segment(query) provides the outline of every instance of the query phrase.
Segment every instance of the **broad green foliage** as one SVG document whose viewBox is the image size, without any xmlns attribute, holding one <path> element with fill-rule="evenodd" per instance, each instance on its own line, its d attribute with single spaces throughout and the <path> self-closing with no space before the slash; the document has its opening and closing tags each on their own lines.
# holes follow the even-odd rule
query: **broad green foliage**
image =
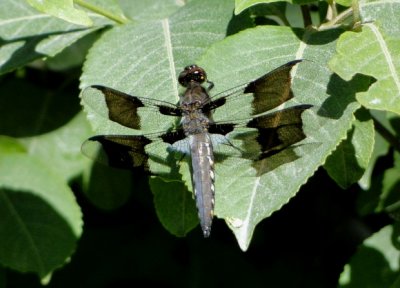
<svg viewBox="0 0 400 288">
<path fill-rule="evenodd" d="M 23 81 L 15 79 L 2 84 L 0 88 L 0 101 L 2 120 L 0 124 L 1 133 L 15 138 L 0 136 L 0 231 L 2 247 L 0 254 L 0 261 L 3 265 L 25 272 L 35 272 L 43 279 L 58 267 L 62 266 L 75 249 L 76 241 L 80 238 L 82 223 L 80 209 L 67 182 L 81 174 L 84 168 L 90 162 L 80 154 L 80 143 L 90 135 L 90 129 L 84 117 L 83 113 L 79 113 L 78 101 L 71 101 L 71 95 L 43 89 Z"/>
<path fill-rule="evenodd" d="M 126 25 L 122 27 L 117 27 L 108 32 L 96 44 L 90 52 L 84 67 L 81 83 L 83 87 L 93 84 L 102 84 L 135 95 L 176 103 L 179 98 L 179 91 L 176 76 L 184 67 L 199 57 L 211 43 L 223 39 L 226 32 L 226 27 L 232 15 L 230 11 L 233 7 L 230 1 L 225 0 L 211 13 L 198 8 L 205 2 L 195 1 L 190 3 L 169 18 L 141 25 Z M 94 121 L 91 122 L 98 134 L 137 134 L 137 132 L 108 120 L 105 104 L 100 101 L 92 103 L 83 98 L 83 103 L 90 116 Z M 145 132 L 158 132 L 173 125 L 171 117 L 161 117 L 155 120 L 153 115 L 143 113 L 142 118 Z M 171 193 L 165 193 L 165 189 L 159 185 L 152 185 L 154 195 L 164 194 L 161 201 L 156 202 L 157 213 L 162 217 L 166 215 L 163 211 L 168 210 L 170 203 L 178 197 Z M 170 230 L 172 234 L 184 236 L 194 225 L 190 216 L 198 213 L 192 210 L 188 220 L 183 219 L 187 224 L 184 228 L 180 227 L 176 228 L 169 217 L 161 218 L 161 222 L 167 227 L 174 227 Z M 187 165 L 181 180 L 187 180 L 185 185 L 181 184 L 182 188 L 178 188 L 184 196 L 190 195 L 188 191 L 184 191 L 185 187 L 191 187 L 189 172 Z M 153 163 L 152 172 L 167 173 L 171 168 Z M 158 158 L 167 158 L 168 154 L 166 150 L 151 151 Z M 147 72 L 143 72 L 140 67 L 146 67 Z M 193 10 L 201 12 L 193 15 Z M 179 175 L 169 175 L 175 179 Z M 196 26 L 196 33 L 192 30 Z M 166 200 L 169 196 L 173 200 Z M 180 213 L 184 218 L 185 213 Z M 100 75 L 98 71 L 104 71 Z M 193 202 L 191 209 L 195 207 Z M 114 65 L 117 60 L 118 65 Z"/>
<path fill-rule="evenodd" d="M 40 11 L 72 23 L 85 26 L 89 26 L 94 25 L 87 13 L 81 10 L 75 8 L 73 4 L 73 0 L 56 1 L 48 0 L 41 1 L 37 0 L 27 0 L 30 5 Z"/>
<path fill-rule="evenodd" d="M 240 160 L 236 159 L 231 164 L 227 162 L 217 167 L 216 196 L 216 216 L 227 220 L 234 232 L 242 248 L 247 249 L 255 227 L 260 221 L 282 207 L 289 200 L 324 161 L 340 140 L 344 138 L 352 120 L 352 114 L 358 106 L 355 102 L 354 91 L 343 81 L 329 74 L 329 70 L 323 70 L 323 59 L 315 55 L 325 54 L 327 58 L 334 52 L 334 42 L 330 41 L 327 45 L 313 46 L 306 45 L 308 41 L 312 42 L 317 35 L 304 34 L 302 43 L 288 28 L 258 27 L 230 37 L 214 46 L 197 62 L 205 68 L 209 77 L 217 84 L 213 91 L 214 94 L 257 77 L 293 59 L 303 58 L 309 61 L 299 64 L 294 78 L 295 98 L 296 103 L 306 103 L 315 105 L 314 112 L 305 113 L 305 128 L 311 142 L 297 148 L 295 152 L 302 156 L 298 161 L 279 167 L 275 170 L 256 178 L 250 173 L 248 177 L 225 177 L 224 175 L 235 169 L 234 175 L 243 175 L 250 167 L 246 165 L 239 165 L 243 170 L 236 169 Z M 177 103 L 177 89 L 176 76 L 183 66 L 182 59 L 195 59 L 199 56 L 183 54 L 189 49 L 182 50 L 181 46 L 193 45 L 192 42 L 175 37 L 183 37 L 179 23 L 173 16 L 168 22 L 162 21 L 144 25 L 115 28 L 102 38 L 90 52 L 82 78 L 83 86 L 100 83 L 133 94 Z M 82 100 L 98 133 L 116 134 L 137 133 L 108 120 L 104 102 L 89 103 L 84 99 Z M 174 124 L 165 120 L 146 118 L 153 116 L 142 114 L 147 131 L 161 131 L 160 123 L 170 127 Z M 335 97 L 341 97 L 340 104 L 342 108 L 338 110 L 323 106 L 324 101 L 335 101 Z M 241 115 L 241 106 L 230 106 L 230 116 Z M 325 32 L 323 38 L 333 40 L 338 35 L 338 31 L 334 31 L 329 34 Z M 137 46 L 136 42 L 150 47 L 143 50 L 132 50 L 128 48 Z M 222 114 L 228 116 L 226 108 L 216 112 L 214 119 L 219 120 Z M 179 169 L 183 179 L 190 179 L 188 169 Z M 354 80 L 354 87 L 361 86 L 366 81 L 362 78 Z M 327 92 L 320 88 L 321 83 L 330 84 L 331 90 Z M 342 127 L 326 137 L 330 127 Z M 150 36 L 151 42 L 143 42 L 142 35 Z M 268 31 L 270 45 L 265 45 L 265 36 Z M 166 151 L 158 151 L 154 154 L 167 156 Z M 200 39 L 197 39 L 198 46 L 195 51 L 201 49 Z M 138 67 L 146 67 L 147 72 L 140 71 Z M 153 50 L 158 53 L 148 54 L 146 50 Z M 163 83 L 163 89 L 158 89 L 158 83 Z M 111 65 L 117 59 L 119 65 Z M 315 151 L 308 157 L 307 151 Z M 205 29 L 211 29 L 209 22 Z M 191 187 L 190 183 L 185 182 L 187 187 Z M 105 51 L 109 57 L 104 57 Z M 97 71 L 104 71 L 100 75 Z M 286 179 L 293 179 L 289 183 Z"/>
<path fill-rule="evenodd" d="M 354 110 L 359 107 L 354 98 L 355 92 L 348 84 L 330 73 L 323 64 L 334 52 L 334 40 L 337 35 L 338 31 L 333 31 L 319 35 L 315 33 L 310 35 L 300 30 L 296 31 L 298 38 L 290 30 L 283 27 L 257 27 L 229 38 L 212 47 L 202 58 L 200 62 L 208 71 L 209 78 L 218 83 L 215 93 L 231 86 L 233 81 L 238 84 L 242 81 L 253 79 L 274 68 L 293 59 L 307 59 L 299 64 L 293 76 L 293 87 L 295 98 L 290 104 L 299 103 L 311 104 L 315 106 L 312 110 L 304 113 L 303 120 L 307 141 L 302 142 L 293 150 L 297 155 L 301 155 L 298 160 L 278 167 L 270 172 L 262 175 L 254 175 L 254 171 L 245 163 L 239 164 L 240 159 L 234 159 L 231 164 L 225 164 L 217 168 L 216 195 L 216 215 L 227 220 L 243 250 L 247 249 L 256 225 L 263 219 L 278 210 L 294 196 L 300 187 L 313 174 L 317 167 L 324 163 L 326 158 L 345 135 L 352 122 Z M 315 41 L 321 37 L 326 40 L 327 45 L 306 45 Z M 220 174 L 225 175 L 224 169 L 242 177 L 221 177 Z M 354 80 L 354 87 L 365 85 L 365 80 L 361 78 Z M 240 112 L 241 107 L 230 107 L 236 113 Z M 331 101 L 335 102 L 341 108 L 328 105 Z M 218 120 L 221 116 L 217 110 L 214 119 Z M 267 41 L 265 37 L 267 29 L 269 45 L 263 44 Z M 329 91 L 322 88 L 328 86 Z M 243 48 L 238 51 L 237 46 Z"/>
<path fill-rule="evenodd" d="M 76 1 L 2 0 L 0 12 L 0 74 L 12 72 L 36 60 L 34 66 L 37 72 L 67 71 L 63 85 L 55 89 L 50 82 L 38 84 L 25 75 L 31 68 L 19 69 L 15 75 L 4 75 L 0 80 L 0 247 L 0 265 L 19 271 L 36 273 L 44 282 L 71 257 L 82 234 L 82 215 L 72 190 L 98 208 L 109 211 L 123 207 L 131 195 L 141 193 L 147 183 L 152 191 L 155 213 L 166 230 L 178 237 L 186 236 L 198 223 L 187 156 L 166 150 L 167 145 L 146 147 L 152 172 L 158 175 L 146 178 L 142 175 L 95 165 L 81 155 L 80 146 L 90 135 L 109 134 L 131 134 L 161 132 L 179 125 L 179 120 L 163 115 L 155 116 L 144 109 L 140 111 L 144 131 L 132 130 L 109 120 L 105 101 L 81 95 L 82 113 L 77 92 L 66 92 L 66 87 L 80 76 L 80 89 L 96 84 L 107 86 L 137 96 L 177 103 L 183 90 L 177 82 L 177 75 L 185 66 L 195 63 L 203 67 L 215 86 L 211 91 L 211 96 L 254 79 L 291 60 L 304 59 L 292 71 L 292 86 L 295 97 L 283 105 L 309 104 L 314 106 L 302 114 L 306 139 L 259 164 L 266 168 L 254 167 L 251 161 L 236 157 L 216 160 L 215 222 L 226 221 L 243 252 L 249 248 L 256 226 L 286 204 L 322 165 L 333 180 L 344 189 L 359 184 L 357 200 L 358 212 L 364 216 L 384 212 L 396 220 L 400 220 L 399 201 L 400 155 L 393 150 L 399 150 L 400 78 L 400 2 L 391 0 L 361 1 L 336 16 L 336 4 L 331 1 L 315 2 L 321 20 L 310 16 L 309 0 L 279 2 L 272 0 L 195 0 L 187 1 L 161 0 L 129 1 L 100 0 Z M 398 268 L 398 224 L 387 226 L 366 240 L 348 265 L 341 279 L 341 287 L 365 287 L 372 283 L 377 287 L 396 287 Z M 213 117 L 214 121 L 248 117 L 245 98 L 218 108 Z M 382 155 L 393 158 L 393 166 L 378 172 L 375 166 Z M 240 149 L 244 144 L 236 131 L 228 135 L 229 143 Z M 328 4 L 333 8 L 333 18 L 323 24 Z M 238 151 L 228 145 L 218 145 L 215 152 Z M 337 2 L 348 7 L 352 2 L 344 0 Z M 308 28 L 302 27 L 310 18 L 313 23 Z M 73 69 L 83 64 L 82 74 Z"/>
</svg>

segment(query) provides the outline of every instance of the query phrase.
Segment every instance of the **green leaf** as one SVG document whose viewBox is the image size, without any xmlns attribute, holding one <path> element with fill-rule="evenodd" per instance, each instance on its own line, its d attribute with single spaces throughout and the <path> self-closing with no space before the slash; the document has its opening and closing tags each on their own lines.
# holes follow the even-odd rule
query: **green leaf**
<svg viewBox="0 0 400 288">
<path fill-rule="evenodd" d="M 154 196 L 154 202 L 157 214 L 162 224 L 169 232 L 178 237 L 184 237 L 191 230 L 198 225 L 198 217 L 196 211 L 196 207 L 192 195 L 188 190 L 184 183 L 179 181 L 165 181 L 158 177 L 154 177 L 150 179 L 149 183 Z"/>
<path fill-rule="evenodd" d="M 332 70 L 338 74 L 344 79 L 348 80 L 358 73 L 373 76 L 377 81 L 370 88 L 367 92 L 362 92 L 357 95 L 357 100 L 367 108 L 390 111 L 400 114 L 400 66 L 399 62 L 400 48 L 400 25 L 396 25 L 400 11 L 400 4 L 388 1 L 369 2 L 361 6 L 361 14 L 364 21 L 373 21 L 362 26 L 362 32 L 357 33 L 353 32 L 347 32 L 340 36 L 337 47 L 337 54 L 329 63 Z"/>
<path fill-rule="evenodd" d="M 47 58 L 45 61 L 47 66 L 53 71 L 63 71 L 81 66 L 85 60 L 87 54 L 89 49 L 93 44 L 97 40 L 100 33 L 92 33 L 83 37 L 72 44 L 53 57 Z"/>
<path fill-rule="evenodd" d="M 400 172 L 400 157 L 399 153 L 395 153 L 395 163 L 394 167 L 386 170 L 376 176 L 373 180 L 370 188 L 359 196 L 357 200 L 357 204 L 360 215 L 367 215 L 373 213 L 380 213 L 385 212 L 392 216 L 396 220 L 400 220 L 400 201 L 399 203 L 400 180 L 398 176 Z"/>
<path fill-rule="evenodd" d="M 49 15 L 39 13 L 24 1 L 2 0 L 2 9 L 0 9 L 0 74 L 6 73 L 24 65 L 36 59 L 55 55 L 82 37 L 112 22 L 96 14 L 92 16 L 95 25 L 89 29 L 85 29 L 78 25 L 69 23 Z"/>
<path fill-rule="evenodd" d="M 25 146 L 29 154 L 33 155 L 47 162 L 50 167 L 66 180 L 70 180 L 82 173 L 86 166 L 90 164 L 90 161 L 81 154 L 80 148 L 82 143 L 92 133 L 83 113 L 79 113 L 67 123 L 61 127 L 48 133 L 32 137 L 21 139 L 21 141 Z"/>
<path fill-rule="evenodd" d="M 265 26 L 246 30 L 218 42 L 226 33 L 226 22 L 231 18 L 226 8 L 218 10 L 223 1 L 216 2 L 192 1 L 168 19 L 135 26 L 116 27 L 104 35 L 90 51 L 81 80 L 83 87 L 93 84 L 105 85 L 132 94 L 177 103 L 178 99 L 177 75 L 184 66 L 195 62 L 205 68 L 209 79 L 215 83 L 212 95 L 254 79 L 291 60 L 302 58 L 307 59 L 294 70 L 293 86 L 295 97 L 288 105 L 303 103 L 316 106 L 303 114 L 307 139 L 289 151 L 298 156 L 296 161 L 282 165 L 270 162 L 271 172 L 255 176 L 255 171 L 246 161 L 235 159 L 217 165 L 215 215 L 228 221 L 243 251 L 247 249 L 256 225 L 288 202 L 334 149 L 345 136 L 353 121 L 353 113 L 360 106 L 355 100 L 355 93 L 365 88 L 370 82 L 366 77 L 356 77 L 348 82 L 331 73 L 326 64 L 334 52 L 336 39 L 342 31 L 333 30 L 316 33 L 306 33 L 299 29 Z M 93 125 L 99 134 L 134 134 L 138 132 L 109 121 L 105 103 L 83 98 L 83 103 Z M 145 126 L 144 133 L 161 131 L 174 125 L 174 119 L 165 119 L 160 116 L 155 117 L 144 111 L 141 116 Z M 216 121 L 226 118 L 229 112 L 232 117 L 245 115 L 243 103 L 235 103 L 213 114 Z M 163 160 L 169 156 L 164 147 L 154 154 Z M 184 180 L 190 179 L 189 169 L 179 169 Z M 191 5 L 206 7 L 193 15 Z M 172 168 L 163 169 L 158 172 L 168 173 Z M 186 186 L 192 187 L 186 180 Z M 212 47 L 205 51 L 213 43 Z"/>
<path fill-rule="evenodd" d="M 353 0 L 337 0 L 339 1 L 334 1 L 337 3 L 343 6 L 350 7 Z"/>
<path fill-rule="evenodd" d="M 169 17 L 181 7 L 186 4 L 184 1 L 168 0 L 148 0 L 142 1 L 122 0 L 118 0 L 119 3 L 126 14 L 128 16 L 136 21 L 143 21 L 160 20 Z"/>
<path fill-rule="evenodd" d="M 375 133 L 374 148 L 367 168 L 364 174 L 358 183 L 362 189 L 366 190 L 370 188 L 371 181 L 371 177 L 375 164 L 379 157 L 386 155 L 389 149 L 389 144 L 379 133 Z M 385 117 L 386 113 L 381 111 L 375 110 L 369 111 L 373 117 L 382 124 L 384 124 L 383 122 L 388 120 Z M 387 128 L 391 129 L 388 126 Z"/>
<path fill-rule="evenodd" d="M 283 27 L 266 26 L 247 30 L 224 40 L 210 48 L 199 62 L 208 72 L 208 76 L 216 85 L 213 91 L 214 95 L 219 92 L 241 83 L 251 80 L 291 60 L 302 58 L 307 60 L 297 66 L 293 79 L 293 88 L 295 97 L 287 106 L 300 103 L 316 105 L 313 109 L 306 111 L 303 115 L 304 127 L 307 138 L 292 150 L 299 158 L 290 163 L 276 167 L 273 161 L 264 163 L 273 167 L 271 172 L 260 175 L 254 175 L 254 169 L 240 159 L 234 159 L 230 164 L 217 166 L 215 215 L 228 221 L 243 251 L 247 249 L 256 225 L 288 202 L 319 166 L 323 164 L 328 156 L 345 137 L 353 119 L 353 113 L 359 106 L 355 101 L 354 94 L 360 89 L 364 89 L 370 82 L 364 77 L 355 77 L 349 84 L 327 70 L 325 64 L 334 52 L 335 40 L 340 31 L 333 31 L 307 34 L 301 29 L 295 30 Z M 240 106 L 230 106 L 231 114 L 242 115 L 244 107 Z M 216 121 L 224 117 L 225 110 L 221 113 L 217 110 L 213 117 Z M 263 42 L 268 37 L 268 46 Z M 221 176 L 230 174 L 230 177 Z"/>
<path fill-rule="evenodd" d="M 235 0 L 235 14 L 237 15 L 239 14 L 246 9 L 247 9 L 258 4 L 266 4 L 278 2 L 281 2 L 282 0 L 239 0 Z M 297 4 L 305 4 L 314 2 L 316 1 L 310 0 L 283 0 L 283 1 L 290 3 Z"/>
<path fill-rule="evenodd" d="M 74 24 L 86 26 L 92 26 L 93 24 L 90 18 L 86 12 L 75 8 L 74 5 L 73 0 L 56 1 L 52 0 L 27 0 L 28 3 L 39 11 L 56 17 L 64 20 Z"/>
<path fill-rule="evenodd" d="M 114 169 L 95 163 L 90 167 L 89 167 L 84 171 L 83 180 L 83 189 L 86 196 L 91 202 L 93 204 L 97 207 L 104 210 L 111 210 L 116 209 L 126 203 L 134 187 L 132 181 L 132 175 L 131 171 L 126 171 L 119 169 Z"/>
<path fill-rule="evenodd" d="M 357 182 L 364 173 L 369 163 L 369 161 L 373 152 L 375 131 L 372 119 L 370 117 L 368 112 L 364 110 L 359 110 L 356 114 L 356 119 L 354 120 L 352 129 L 348 132 L 346 140 L 342 141 L 333 154 L 329 156 L 324 166 L 331 178 L 335 180 L 338 185 L 344 189 Z"/>
<path fill-rule="evenodd" d="M 169 18 L 140 25 L 127 25 L 114 28 L 105 34 L 91 49 L 84 67 L 84 72 L 81 78 L 81 86 L 83 87 L 93 84 L 99 84 L 111 87 L 134 95 L 143 96 L 176 103 L 180 97 L 176 77 L 183 67 L 191 63 L 199 57 L 211 43 L 223 39 L 226 33 L 226 27 L 231 19 L 233 6 L 232 1 L 227 0 L 219 1 L 218 5 L 213 6 L 214 0 L 206 1 L 192 1 L 183 7 Z M 121 126 L 108 120 L 105 103 L 83 97 L 82 102 L 89 115 L 92 124 L 98 134 L 137 134 L 138 132 Z M 157 132 L 171 127 L 173 119 L 166 117 L 155 120 L 154 115 L 143 114 L 144 132 Z M 169 173 L 170 167 L 153 163 L 151 171 Z M 169 153 L 165 150 L 154 151 L 157 157 L 167 158 Z M 183 180 L 190 179 L 190 176 L 183 175 Z M 159 219 L 164 224 L 167 220 Z M 210 7 L 209 11 L 202 7 Z M 170 233 L 177 234 L 176 230 Z M 194 15 L 192 11 L 198 11 Z M 188 182 L 186 186 L 192 186 Z"/>
<path fill-rule="evenodd" d="M 270 3 L 277 2 L 279 1 L 271 0 L 235 0 L 235 14 L 237 15 L 241 13 L 243 11 L 249 8 L 258 4 L 264 3 L 265 4 Z M 291 1 L 290 0 L 286 1 L 291 3 Z"/>
<path fill-rule="evenodd" d="M 384 172 L 382 191 L 380 197 L 380 201 L 376 211 L 380 211 L 384 210 L 392 214 L 396 219 L 400 220 L 400 203 L 399 199 L 400 195 L 400 180 L 399 176 L 400 170 L 400 164 L 399 155 L 397 152 L 396 156 L 397 160 L 395 163 L 395 167 L 388 169 Z"/>
<path fill-rule="evenodd" d="M 24 146 L 28 154 L 35 156 L 45 161 L 62 177 L 69 180 L 81 173 L 86 165 L 90 163 L 80 152 L 81 143 L 90 135 L 91 131 L 88 123 L 85 118 L 83 112 L 79 113 L 79 108 L 78 98 L 71 98 L 71 94 L 64 92 L 57 93 L 49 89 L 43 89 L 28 82 L 20 79 L 10 79 L 0 87 L 0 93 L 5 96 L 0 98 L 0 112 L 2 116 L 2 120 L 0 123 L 0 134 L 17 137 Z"/>
<path fill-rule="evenodd" d="M 348 7 L 351 6 L 353 0 L 339 0 L 335 2 L 339 4 L 340 4 L 340 5 Z"/>
<path fill-rule="evenodd" d="M 0 152 L 1 154 L 22 153 L 26 153 L 26 149 L 25 148 L 20 142 L 15 139 L 11 137 L 0 135 Z"/>
<path fill-rule="evenodd" d="M 390 240 L 393 232 L 393 226 L 386 226 L 376 233 L 366 239 L 362 245 L 346 266 L 344 271 L 341 276 L 339 282 L 341 288 L 372 287 L 398 287 L 393 284 L 399 281 L 398 277 L 400 271 L 399 266 L 400 252 L 395 248 Z"/>
<path fill-rule="evenodd" d="M 36 272 L 42 279 L 55 269 L 63 265 L 75 249 L 76 243 L 82 232 L 82 215 L 72 192 L 63 179 L 35 158 L 25 154 L 17 153 L 10 154 L 0 154 L 0 243 L 0 262 L 4 265 L 22 272 Z"/>
</svg>

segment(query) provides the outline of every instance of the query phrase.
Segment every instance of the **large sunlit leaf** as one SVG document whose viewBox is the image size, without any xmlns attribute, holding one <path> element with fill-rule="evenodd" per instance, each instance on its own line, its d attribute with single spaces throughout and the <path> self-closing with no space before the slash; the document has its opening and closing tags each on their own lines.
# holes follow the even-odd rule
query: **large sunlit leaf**
<svg viewBox="0 0 400 288">
<path fill-rule="evenodd" d="M 298 190 L 324 161 L 345 136 L 353 120 L 353 112 L 359 107 L 354 98 L 357 89 L 365 89 L 369 82 L 365 77 L 357 77 L 349 84 L 330 72 L 325 65 L 334 52 L 335 40 L 340 32 L 334 31 L 311 34 L 305 33 L 301 30 L 293 30 L 281 27 L 258 27 L 233 36 L 213 47 L 202 58 L 200 62 L 208 71 L 208 75 L 216 84 L 214 93 L 257 77 L 291 60 L 300 58 L 307 59 L 294 70 L 293 88 L 295 97 L 288 105 L 298 103 L 315 105 L 314 109 L 304 112 L 303 117 L 305 133 L 308 137 L 293 150 L 299 157 L 296 161 L 282 165 L 268 173 L 257 176 L 252 168 L 236 159 L 229 165 L 217 166 L 216 195 L 216 205 L 215 212 L 218 217 L 226 219 L 231 227 L 242 249 L 247 249 L 255 227 L 262 220 L 281 208 Z M 230 107 L 236 116 L 243 107 Z M 213 118 L 218 121 L 218 110 Z M 229 171 L 219 173 L 218 168 Z M 227 172 L 235 176 L 226 177 Z M 274 161 L 269 166 L 274 167 Z"/>
<path fill-rule="evenodd" d="M 353 123 L 352 129 L 348 132 L 346 140 L 342 141 L 332 155 L 330 155 L 325 164 L 324 167 L 339 186 L 345 189 L 359 180 L 364 173 L 367 167 L 373 151 L 374 143 L 374 136 L 375 132 L 373 122 L 366 110 L 359 110 L 356 115 L 357 117 Z"/>
<path fill-rule="evenodd" d="M 5 266 L 24 272 L 36 272 L 42 279 L 58 267 L 62 266 L 75 250 L 76 242 L 82 232 L 82 216 L 73 194 L 62 178 L 36 158 L 24 153 L 6 153 L 0 152 L 0 243 L 0 262 Z"/>
<path fill-rule="evenodd" d="M 399 59 L 400 51 L 400 29 L 399 20 L 397 16 L 400 12 L 400 3 L 389 1 L 372 1 L 361 6 L 361 13 L 364 23 L 361 32 L 346 32 L 339 38 L 337 49 L 337 53 L 330 63 L 330 68 L 344 79 L 348 80 L 358 73 L 373 76 L 377 81 L 370 88 L 367 92 L 358 93 L 357 100 L 367 108 L 390 111 L 400 114 L 400 63 Z"/>
<path fill-rule="evenodd" d="M 192 1 L 168 18 L 140 25 L 126 25 L 122 27 L 116 27 L 103 36 L 90 51 L 81 80 L 81 86 L 83 87 L 93 84 L 99 84 L 111 87 L 134 95 L 158 99 L 175 103 L 179 100 L 179 91 L 176 76 L 185 66 L 193 63 L 205 50 L 211 44 L 225 37 L 232 16 L 233 6 L 233 1 L 227 0 L 219 1 L 215 8 L 207 10 L 202 8 L 206 6 L 213 7 L 214 0 L 206 1 Z M 91 99 L 83 97 L 83 103 L 93 126 L 98 134 L 127 134 L 138 133 L 108 120 L 105 103 L 96 99 Z M 176 199 L 176 195 L 171 193 L 165 194 L 162 186 L 153 184 L 153 192 L 155 196 L 157 213 L 161 217 L 160 221 L 174 234 L 185 235 L 193 226 L 189 220 L 183 228 L 168 224 L 172 218 L 163 212 L 168 210 L 171 202 L 167 198 Z M 151 115 L 143 114 L 142 119 L 145 132 L 157 132 L 170 127 L 174 120 L 169 117 L 158 119 Z M 153 172 L 171 170 L 167 167 L 153 164 Z M 186 171 L 182 178 L 185 183 L 181 187 L 191 187 L 191 182 L 184 181 L 191 178 Z M 167 151 L 158 149 L 157 156 L 165 159 L 168 155 Z M 187 191 L 180 195 L 190 195 Z M 159 197 L 159 193 L 164 193 L 163 197 Z"/>
<path fill-rule="evenodd" d="M 329 31 L 312 34 L 306 33 L 302 30 L 292 30 L 288 28 L 267 26 L 250 29 L 232 36 L 216 44 L 200 58 L 208 45 L 223 37 L 225 31 L 215 34 L 222 20 L 222 16 L 217 19 L 209 11 L 193 13 L 189 6 L 199 1 L 192 1 L 169 19 L 142 26 L 128 26 L 116 28 L 106 34 L 90 52 L 82 78 L 82 86 L 93 84 L 106 85 L 131 94 L 177 103 L 178 93 L 176 78 L 181 69 L 186 65 L 196 62 L 206 69 L 209 79 L 215 83 L 213 94 L 254 79 L 293 59 L 306 59 L 294 69 L 293 89 L 296 96 L 288 105 L 301 104 L 313 104 L 313 108 L 303 114 L 305 132 L 307 139 L 291 151 L 299 157 L 296 161 L 279 166 L 271 162 L 271 172 L 256 176 L 249 163 L 236 158 L 217 166 L 215 215 L 228 221 L 243 251 L 247 249 L 256 225 L 275 211 L 280 209 L 299 189 L 345 137 L 353 119 L 353 113 L 359 106 L 355 101 L 355 93 L 366 88 L 370 81 L 365 77 L 356 77 L 349 83 L 332 74 L 326 65 L 335 50 L 335 40 L 341 31 Z M 130 130 L 108 120 L 105 104 L 100 101 L 88 101 L 84 98 L 83 103 L 93 125 L 100 134 L 130 134 L 139 132 Z M 142 114 L 147 131 L 159 131 L 174 124 L 173 119 L 160 123 L 154 115 Z M 241 115 L 243 108 L 239 102 L 214 114 L 214 120 L 221 119 L 227 111 L 236 116 Z M 179 169 L 183 179 L 190 179 L 188 169 Z M 203 24 L 191 29 L 190 20 Z M 168 157 L 165 150 L 159 150 L 159 157 Z M 177 19 L 187 19 L 184 27 Z M 209 17 L 215 21 L 204 21 Z"/>
<path fill-rule="evenodd" d="M 0 74 L 2 74 L 24 65 L 36 59 L 55 55 L 82 37 L 112 22 L 96 14 L 91 15 L 95 25 L 91 29 L 84 28 L 80 25 L 72 24 L 49 15 L 40 13 L 31 7 L 24 1 L 2 0 L 0 12 Z"/>
</svg>

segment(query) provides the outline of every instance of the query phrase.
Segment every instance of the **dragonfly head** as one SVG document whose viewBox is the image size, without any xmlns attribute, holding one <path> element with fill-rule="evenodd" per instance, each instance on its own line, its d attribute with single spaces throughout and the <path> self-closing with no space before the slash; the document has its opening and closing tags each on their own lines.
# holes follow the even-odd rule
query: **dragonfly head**
<svg viewBox="0 0 400 288">
<path fill-rule="evenodd" d="M 207 77 L 206 73 L 203 68 L 200 67 L 194 64 L 192 65 L 186 66 L 183 71 L 179 74 L 178 80 L 181 85 L 185 87 L 189 87 L 188 86 L 191 82 L 195 82 L 196 83 L 201 84 L 207 81 Z"/>
</svg>

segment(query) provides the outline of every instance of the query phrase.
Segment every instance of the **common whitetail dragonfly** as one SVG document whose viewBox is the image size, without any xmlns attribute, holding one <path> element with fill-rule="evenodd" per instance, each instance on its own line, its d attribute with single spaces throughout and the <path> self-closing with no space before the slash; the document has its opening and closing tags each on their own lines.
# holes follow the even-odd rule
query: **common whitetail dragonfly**
<svg viewBox="0 0 400 288">
<path fill-rule="evenodd" d="M 196 65 L 187 66 L 179 75 L 178 81 L 186 90 L 180 97 L 179 105 L 158 100 L 130 95 L 104 86 L 96 85 L 87 87 L 82 94 L 83 99 L 105 101 L 108 112 L 108 118 L 112 121 L 132 129 L 142 129 L 142 123 L 139 110 L 149 108 L 146 111 L 164 115 L 180 117 L 180 124 L 171 130 L 158 133 L 135 135 L 100 135 L 92 137 L 85 141 L 82 146 L 83 153 L 89 157 L 112 167 L 130 169 L 141 166 L 147 172 L 152 173 L 149 163 L 151 156 L 147 151 L 146 146 L 152 143 L 160 142 L 167 143 L 170 150 L 190 155 L 192 182 L 201 227 L 205 238 L 209 236 L 213 217 L 215 188 L 214 183 L 215 178 L 214 165 L 214 147 L 221 142 L 213 140 L 214 135 L 221 139 L 238 127 L 253 128 L 257 134 L 255 138 L 258 144 L 258 152 L 250 156 L 245 153 L 239 153 L 244 157 L 250 158 L 255 163 L 280 152 L 305 138 L 302 128 L 301 114 L 313 105 L 299 105 L 266 114 L 266 112 L 275 108 L 294 97 L 291 87 L 291 71 L 294 66 L 303 60 L 294 60 L 283 65 L 255 80 L 210 97 L 209 93 L 215 84 L 207 80 L 206 72 L 200 67 Z M 246 119 L 241 119 L 219 122 L 213 121 L 212 116 L 214 110 L 223 105 L 244 97 L 248 99 L 247 103 L 251 106 L 250 116 Z M 233 145 L 227 139 L 224 144 Z"/>
</svg>

